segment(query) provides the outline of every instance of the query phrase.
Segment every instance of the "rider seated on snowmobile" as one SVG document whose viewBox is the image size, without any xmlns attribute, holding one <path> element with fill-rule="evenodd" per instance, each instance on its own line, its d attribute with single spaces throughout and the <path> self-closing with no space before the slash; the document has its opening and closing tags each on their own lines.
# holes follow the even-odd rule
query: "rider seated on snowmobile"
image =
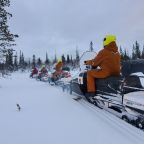
<svg viewBox="0 0 144 144">
<path fill-rule="evenodd" d="M 100 69 L 92 69 L 87 71 L 87 93 L 84 95 L 87 97 L 96 95 L 95 94 L 96 90 L 95 83 L 95 79 L 100 78 L 105 78 L 111 76 L 119 76 L 120 74 L 120 55 L 118 51 L 118 49 L 116 43 L 116 37 L 113 35 L 108 35 L 104 38 L 103 42 L 103 45 L 104 47 L 97 55 L 94 59 L 83 62 L 87 65 L 91 65 L 93 67 L 100 67 Z"/>
<path fill-rule="evenodd" d="M 38 78 L 42 78 L 44 76 L 48 74 L 48 72 L 45 66 L 46 65 L 42 65 L 41 69 L 40 69 Z"/>
<path fill-rule="evenodd" d="M 52 79 L 51 77 L 52 81 L 58 80 L 60 77 L 62 73 L 62 71 L 63 63 L 61 59 L 59 59 L 54 68 L 55 70 L 55 71 L 52 75 Z"/>
<path fill-rule="evenodd" d="M 34 75 L 38 74 L 38 69 L 34 66 L 33 65 L 32 70 L 30 77 L 34 78 L 33 77 Z"/>
</svg>

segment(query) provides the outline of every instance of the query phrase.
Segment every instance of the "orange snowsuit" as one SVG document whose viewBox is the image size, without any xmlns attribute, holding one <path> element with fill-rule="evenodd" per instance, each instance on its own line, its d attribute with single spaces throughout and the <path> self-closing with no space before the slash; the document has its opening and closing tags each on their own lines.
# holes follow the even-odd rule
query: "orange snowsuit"
<svg viewBox="0 0 144 144">
<path fill-rule="evenodd" d="M 87 88 L 88 92 L 94 92 L 96 91 L 95 86 L 95 78 L 105 78 L 109 76 L 113 75 L 117 76 L 120 75 L 120 54 L 119 54 L 117 46 L 115 42 L 111 42 L 111 43 L 105 46 L 104 49 L 102 49 L 94 59 L 87 61 L 86 60 L 86 64 L 96 67 L 98 66 L 102 69 L 98 70 L 94 69 L 88 71 L 87 74 Z"/>
<path fill-rule="evenodd" d="M 58 62 L 55 67 L 55 70 L 57 71 L 54 72 L 52 77 L 54 78 L 58 77 L 61 73 L 62 67 L 63 67 L 63 63 L 62 62 Z"/>
<path fill-rule="evenodd" d="M 56 71 L 61 71 L 62 67 L 63 67 L 63 63 L 62 62 L 58 62 L 55 67 Z"/>
</svg>

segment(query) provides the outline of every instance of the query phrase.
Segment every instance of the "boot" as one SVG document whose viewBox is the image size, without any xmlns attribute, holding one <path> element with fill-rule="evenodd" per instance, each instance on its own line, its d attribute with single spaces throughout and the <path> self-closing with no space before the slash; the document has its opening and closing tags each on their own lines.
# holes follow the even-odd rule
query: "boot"
<svg viewBox="0 0 144 144">
<path fill-rule="evenodd" d="M 85 97 L 89 98 L 90 97 L 94 97 L 95 96 L 95 92 L 87 92 L 86 94 L 85 92 Z"/>
<path fill-rule="evenodd" d="M 87 92 L 89 93 L 85 93 L 85 97 L 86 99 L 89 103 L 93 104 L 92 98 L 95 96 L 95 92 Z"/>
</svg>

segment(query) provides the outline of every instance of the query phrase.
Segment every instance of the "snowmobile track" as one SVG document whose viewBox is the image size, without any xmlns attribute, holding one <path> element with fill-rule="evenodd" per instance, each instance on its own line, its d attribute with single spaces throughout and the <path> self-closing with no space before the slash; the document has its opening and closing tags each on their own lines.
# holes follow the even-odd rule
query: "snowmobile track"
<svg viewBox="0 0 144 144">
<path fill-rule="evenodd" d="M 99 116 L 99 118 L 106 121 L 105 123 L 107 123 L 111 125 L 113 126 L 111 127 L 115 127 L 120 133 L 124 133 L 124 135 L 126 131 L 126 133 L 128 138 L 133 139 L 134 142 L 138 144 L 139 143 L 142 141 L 144 141 L 143 135 L 143 131 L 139 129 L 138 129 L 130 124 L 129 124 L 125 122 L 119 118 L 110 113 L 105 110 L 100 109 L 97 107 L 82 99 L 78 101 L 76 101 L 85 107 L 87 107 L 88 108 Z M 135 132 L 135 129 L 137 129 L 137 132 Z"/>
</svg>

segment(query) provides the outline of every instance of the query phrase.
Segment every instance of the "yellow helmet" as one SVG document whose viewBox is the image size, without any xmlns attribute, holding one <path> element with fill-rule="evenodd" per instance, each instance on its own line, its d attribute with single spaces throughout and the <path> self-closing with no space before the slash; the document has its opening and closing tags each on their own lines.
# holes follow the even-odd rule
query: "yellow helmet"
<svg viewBox="0 0 144 144">
<path fill-rule="evenodd" d="M 62 60 L 60 57 L 57 61 L 58 63 L 63 61 Z"/>
<path fill-rule="evenodd" d="M 44 68 L 45 66 L 46 65 L 42 64 L 41 68 Z"/>
<path fill-rule="evenodd" d="M 103 46 L 105 46 L 111 43 L 111 42 L 115 42 L 116 40 L 116 36 L 114 35 L 106 35 L 103 41 Z"/>
</svg>

